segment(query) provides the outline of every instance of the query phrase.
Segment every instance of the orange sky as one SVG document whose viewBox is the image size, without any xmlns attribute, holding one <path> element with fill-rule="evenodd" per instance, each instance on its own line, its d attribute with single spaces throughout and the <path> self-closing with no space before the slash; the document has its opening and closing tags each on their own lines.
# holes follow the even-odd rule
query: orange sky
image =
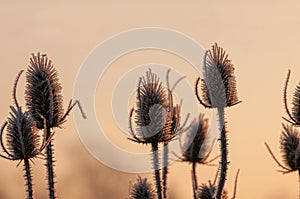
<svg viewBox="0 0 300 199">
<path fill-rule="evenodd" d="M 8 105 L 12 103 L 11 95 L 12 85 L 17 73 L 28 65 L 30 53 L 40 51 L 48 54 L 57 67 L 63 87 L 65 107 L 72 94 L 76 75 L 85 58 L 99 43 L 111 36 L 130 29 L 152 26 L 173 29 L 191 37 L 208 49 L 215 41 L 226 49 L 234 65 L 239 97 L 243 102 L 237 106 L 227 109 L 227 115 L 229 135 L 229 150 L 230 166 L 226 188 L 232 193 L 234 178 L 237 169 L 241 168 L 237 197 L 245 199 L 272 199 L 276 198 L 295 199 L 298 194 L 298 178 L 296 173 L 282 175 L 275 170 L 279 169 L 267 152 L 263 144 L 266 140 L 280 158 L 278 143 L 281 129 L 281 116 L 285 116 L 282 97 L 283 85 L 288 69 L 292 70 L 289 92 L 289 99 L 294 88 L 300 78 L 300 63 L 299 59 L 300 45 L 300 26 L 299 1 L 249 1 L 205 2 L 192 0 L 188 3 L 167 0 L 162 3 L 157 1 L 142 1 L 132 0 L 125 3 L 124 1 L 98 2 L 70 1 L 63 3 L 20 2 L 0 3 L 0 50 L 1 54 L 0 65 L 2 70 L 0 84 L 1 95 L 0 118 L 1 124 L 8 115 Z M 57 177 L 57 186 L 59 198 L 74 198 L 93 197 L 89 179 L 85 167 L 76 162 L 82 158 L 97 172 L 97 176 L 101 179 L 101 173 L 111 172 L 111 179 L 97 181 L 97 186 L 93 185 L 100 197 L 125 198 L 128 191 L 129 178 L 134 179 L 136 175 L 129 175 L 108 169 L 95 160 L 83 147 L 76 131 L 72 117 L 70 117 L 63 130 L 57 129 L 56 141 Z M 106 123 L 106 128 L 112 131 L 108 136 L 119 146 L 126 145 L 130 150 L 139 149 L 133 143 L 124 144 L 125 135 L 118 136 L 118 128 L 113 123 L 109 108 L 110 99 L 101 96 L 101 92 L 107 92 L 110 97 L 112 86 L 122 75 L 124 70 L 114 73 L 114 69 L 124 67 L 129 69 L 138 65 L 150 63 L 160 63 L 169 65 L 181 71 L 189 64 L 173 54 L 152 50 L 147 50 L 126 55 L 113 63 L 101 81 L 97 90 L 96 99 L 104 99 L 104 104 L 95 104 L 98 119 L 103 118 Z M 21 168 L 15 168 L 16 163 L 10 163 L 1 159 L 0 164 L 1 185 L 0 190 L 8 198 L 15 199 L 24 197 Z M 191 198 L 190 166 L 176 162 L 171 168 L 169 189 L 176 198 Z M 41 198 L 45 196 L 43 175 L 42 161 L 37 160 L 37 165 L 34 169 L 36 175 L 41 174 L 36 180 L 36 189 Z M 198 170 L 199 182 L 206 182 L 214 176 L 216 167 L 200 166 Z M 72 193 L 70 186 L 84 187 L 88 192 L 83 196 L 78 193 Z M 23 105 L 24 82 L 23 78 L 18 89 L 18 96 Z M 197 76 L 191 71 L 186 71 L 188 81 L 193 85 Z M 109 196 L 101 194 L 109 189 L 113 190 Z M 218 145 L 215 146 L 214 155 L 218 153 Z M 69 180 L 78 175 L 78 180 Z M 74 157 L 74 149 L 79 157 Z M 119 191 L 114 190 L 113 186 L 117 186 Z M 104 113 L 109 115 L 106 119 Z M 10 175 L 16 176 L 10 179 Z"/>
</svg>

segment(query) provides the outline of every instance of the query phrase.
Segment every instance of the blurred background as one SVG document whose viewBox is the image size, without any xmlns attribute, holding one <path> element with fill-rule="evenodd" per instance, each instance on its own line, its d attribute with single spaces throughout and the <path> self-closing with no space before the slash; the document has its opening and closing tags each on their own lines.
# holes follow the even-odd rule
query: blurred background
<svg viewBox="0 0 300 199">
<path fill-rule="evenodd" d="M 152 26 L 173 29 L 191 37 L 207 49 L 216 41 L 226 49 L 235 66 L 238 94 L 243 103 L 227 110 L 229 137 L 229 154 L 230 164 L 226 188 L 232 196 L 236 170 L 241 169 L 236 198 L 251 199 L 295 199 L 298 195 L 298 177 L 296 173 L 283 175 L 276 171 L 278 168 L 264 146 L 266 140 L 280 160 L 279 138 L 281 131 L 281 117 L 286 115 L 283 108 L 283 86 L 288 69 L 292 70 L 290 85 L 288 92 L 290 104 L 292 93 L 300 77 L 300 62 L 299 58 L 300 48 L 300 5 L 299 1 L 230 1 L 225 2 L 192 0 L 187 3 L 167 0 L 162 2 L 138 0 L 118 1 L 113 0 L 109 3 L 104 1 L 66 1 L 62 2 L 14 1 L 0 3 L 0 50 L 1 58 L 0 89 L 1 93 L 0 114 L 1 124 L 6 120 L 12 100 L 12 87 L 17 73 L 28 66 L 31 53 L 40 52 L 47 53 L 59 72 L 60 80 L 63 86 L 64 105 L 67 106 L 68 101 L 72 96 L 73 88 L 77 73 L 81 65 L 90 52 L 101 42 L 114 35 L 131 29 Z M 55 129 L 56 184 L 57 194 L 61 199 L 72 198 L 77 199 L 124 198 L 128 197 L 129 185 L 136 179 L 137 174 L 124 173 L 106 167 L 89 154 L 80 140 L 71 114 L 63 129 Z M 127 54 L 112 64 L 112 68 L 128 68 L 142 64 L 153 62 L 166 64 L 172 66 L 188 76 L 188 81 L 193 85 L 197 75 L 191 71 L 185 71 L 189 64 L 173 54 L 152 50 Z M 17 163 L 0 159 L 0 199 L 14 199 L 25 198 L 25 192 L 22 165 L 16 168 Z M 169 184 L 169 199 L 192 198 L 190 174 L 191 166 L 184 163 L 176 162 L 170 167 Z M 107 119 L 107 135 L 115 143 L 133 149 L 140 149 L 134 143 L 130 143 L 113 122 L 110 111 L 109 97 L 100 104 L 95 104 L 97 116 Z M 44 161 L 37 158 L 33 167 L 35 198 L 47 199 L 45 178 Z M 113 74 L 109 69 L 99 83 L 95 100 L 104 96 L 111 96 L 111 87 L 126 70 Z M 199 183 L 206 183 L 215 176 L 216 167 L 199 166 L 197 171 Z M 24 93 L 25 79 L 23 75 L 18 88 L 18 100 L 24 105 Z M 216 145 L 211 157 L 219 153 L 218 145 Z M 141 174 L 152 180 L 151 173 Z"/>
</svg>

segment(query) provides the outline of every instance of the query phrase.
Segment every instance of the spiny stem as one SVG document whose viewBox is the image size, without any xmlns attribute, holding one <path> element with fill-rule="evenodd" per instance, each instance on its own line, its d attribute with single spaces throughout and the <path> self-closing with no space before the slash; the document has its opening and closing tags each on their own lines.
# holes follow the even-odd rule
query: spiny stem
<svg viewBox="0 0 300 199">
<path fill-rule="evenodd" d="M 25 172 L 24 176 L 26 181 L 27 191 L 27 198 L 29 199 L 33 199 L 33 195 L 32 182 L 31 171 L 29 163 L 29 160 L 28 159 L 24 159 L 24 168 Z"/>
<path fill-rule="evenodd" d="M 54 160 L 53 162 L 54 157 L 52 145 L 52 141 L 50 141 L 46 149 L 46 163 L 47 171 L 48 183 L 49 199 L 54 199 L 56 198 L 55 194 L 54 181 L 54 169 L 53 171 L 54 164 Z M 50 137 L 51 135 L 51 129 L 47 127 L 47 132 L 46 137 L 47 141 Z"/>
<path fill-rule="evenodd" d="M 300 199 L 300 169 L 298 169 L 298 179 L 299 193 L 299 199 Z"/>
<path fill-rule="evenodd" d="M 192 175 L 193 189 L 194 199 L 198 198 L 197 197 L 196 192 L 198 188 L 197 182 L 196 171 L 196 162 L 193 162 L 192 165 Z"/>
<path fill-rule="evenodd" d="M 168 166 L 168 154 L 169 152 L 168 143 L 164 143 L 163 150 L 163 171 L 162 175 L 163 185 L 163 195 L 164 199 L 168 198 L 167 197 L 167 182 Z"/>
<path fill-rule="evenodd" d="M 228 151 L 227 146 L 228 146 L 226 134 L 225 124 L 224 113 L 224 108 L 218 108 L 219 122 L 219 127 L 221 132 L 220 137 L 220 142 L 221 142 L 220 146 L 221 156 L 221 160 L 220 164 L 221 168 L 220 172 L 219 181 L 217 189 L 217 192 L 216 199 L 221 199 L 223 189 L 225 184 L 228 166 L 228 159 L 227 161 Z"/>
<path fill-rule="evenodd" d="M 158 143 L 152 143 L 152 147 L 153 161 L 153 166 L 155 177 L 156 185 L 157 195 L 158 199 L 162 199 L 161 191 L 162 193 L 161 183 L 159 167 L 158 150 Z"/>
</svg>

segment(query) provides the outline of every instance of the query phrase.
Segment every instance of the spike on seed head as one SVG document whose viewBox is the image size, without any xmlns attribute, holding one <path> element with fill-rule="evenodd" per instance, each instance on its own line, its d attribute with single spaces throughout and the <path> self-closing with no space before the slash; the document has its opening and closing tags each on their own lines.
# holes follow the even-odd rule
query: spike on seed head
<svg viewBox="0 0 300 199">
<path fill-rule="evenodd" d="M 7 132 L 6 139 L 7 139 L 8 151 L 12 156 L 11 158 L 15 160 L 21 160 L 33 158 L 37 156 L 40 152 L 39 143 L 39 136 L 37 133 L 38 130 L 34 127 L 34 123 L 33 120 L 28 112 L 23 113 L 21 107 L 15 108 L 11 106 L 10 118 L 8 118 Z"/>
<path fill-rule="evenodd" d="M 143 180 L 139 175 L 136 182 L 134 185 L 133 184 L 130 190 L 130 199 L 155 199 L 155 191 L 152 186 L 148 181 L 147 183 L 147 178 L 143 178 Z"/>
<path fill-rule="evenodd" d="M 26 105 L 28 109 L 31 113 L 36 123 L 37 128 L 42 129 L 44 128 L 43 122 L 44 122 L 43 116 L 47 122 L 47 127 L 58 127 L 65 121 L 62 118 L 64 114 L 63 113 L 62 97 L 61 92 L 62 88 L 59 82 L 58 73 L 51 61 L 48 59 L 47 55 L 42 55 L 39 53 L 36 55 L 33 54 L 30 60 L 30 65 L 26 73 L 26 80 L 27 80 L 25 96 L 26 100 Z"/>
<path fill-rule="evenodd" d="M 280 146 L 283 159 L 284 162 L 289 168 L 292 171 L 298 170 L 300 167 L 300 144 L 299 146 L 300 140 L 300 135 L 299 131 L 292 126 L 290 125 L 284 125 L 283 123 L 283 129 L 282 134 L 280 138 Z"/>
<path fill-rule="evenodd" d="M 219 47 L 216 42 L 212 47 L 212 49 L 207 51 L 205 55 L 204 62 L 204 79 L 202 79 L 202 92 L 203 102 L 209 106 L 213 108 L 217 108 L 219 107 L 223 108 L 227 106 L 232 106 L 239 103 L 238 96 L 237 98 L 236 82 L 234 74 L 234 67 L 230 60 L 228 59 L 228 55 L 222 47 Z"/>
<path fill-rule="evenodd" d="M 186 150 L 183 154 L 182 162 L 183 161 L 184 161 L 192 163 L 204 163 L 208 157 L 208 147 L 206 141 L 208 138 L 208 119 L 204 118 L 204 114 L 200 114 L 198 120 L 193 120 L 187 133 L 187 140 L 185 144 L 184 145 Z"/>
</svg>

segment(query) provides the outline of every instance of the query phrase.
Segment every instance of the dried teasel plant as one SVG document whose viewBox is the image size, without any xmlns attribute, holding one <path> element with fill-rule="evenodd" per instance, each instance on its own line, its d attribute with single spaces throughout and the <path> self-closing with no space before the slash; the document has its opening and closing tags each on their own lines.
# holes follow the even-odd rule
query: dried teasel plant
<svg viewBox="0 0 300 199">
<path fill-rule="evenodd" d="M 203 72 L 204 79 L 197 78 L 195 89 L 196 96 L 201 105 L 202 105 L 206 108 L 216 108 L 218 112 L 219 119 L 220 137 L 221 164 L 221 168 L 217 190 L 216 198 L 219 199 L 221 198 L 222 191 L 224 187 L 227 174 L 228 166 L 228 143 L 226 127 L 225 116 L 225 107 L 233 106 L 241 102 L 238 100 L 236 86 L 236 82 L 234 74 L 234 67 L 230 59 L 229 61 L 228 55 L 223 48 L 219 47 L 216 42 L 210 50 L 206 51 L 204 58 L 204 74 Z M 198 85 L 201 80 L 202 100 L 198 92 Z"/>
<path fill-rule="evenodd" d="M 167 88 L 168 98 L 168 106 L 169 104 L 168 110 L 171 120 L 171 127 L 170 132 L 172 136 L 174 136 L 178 135 L 179 131 L 184 127 L 189 117 L 189 115 L 187 115 L 187 116 L 184 123 L 183 122 L 183 126 L 180 126 L 181 114 L 181 103 L 179 104 L 174 104 L 173 93 L 176 87 L 179 83 L 179 82 L 185 78 L 187 76 L 183 76 L 176 81 L 172 87 L 170 85 L 169 74 L 170 76 L 171 69 L 168 69 L 166 77 Z M 163 195 L 165 199 L 167 198 L 167 179 L 168 169 L 169 161 L 168 163 L 169 155 L 169 148 L 168 143 L 169 145 L 170 140 L 168 140 L 164 142 L 163 149 L 163 157 L 162 164 L 163 168 L 162 175 Z"/>
<path fill-rule="evenodd" d="M 163 195 L 166 199 L 166 182 L 168 170 L 167 171 L 168 153 L 168 142 L 172 140 L 175 136 L 180 122 L 180 105 L 173 105 L 173 98 L 172 93 L 176 85 L 180 80 L 177 81 L 171 89 L 170 88 L 168 79 L 169 77 L 169 70 L 167 73 L 167 87 L 166 89 L 158 77 L 158 76 L 149 69 L 146 73 L 146 76 L 139 79 L 137 94 L 136 111 L 133 107 L 130 112 L 129 123 L 129 129 L 132 137 L 129 139 L 135 142 L 145 144 L 151 144 L 152 149 L 154 177 L 156 184 L 157 197 L 161 199 Z M 164 143 L 164 152 L 163 163 L 164 167 L 163 174 L 163 185 L 164 189 L 162 191 L 160 175 L 158 153 L 158 143 Z M 134 132 L 132 125 L 132 119 L 134 110 L 136 114 L 135 118 L 136 132 Z"/>
<path fill-rule="evenodd" d="M 130 194 L 129 199 L 155 199 L 156 197 L 155 191 L 151 183 L 149 183 L 147 178 L 142 178 L 139 175 L 136 181 L 130 188 Z"/>
<path fill-rule="evenodd" d="M 290 112 L 287 103 L 287 89 L 291 71 L 289 69 L 288 72 L 284 87 L 283 95 L 284 105 L 286 111 L 289 117 L 288 119 L 284 117 L 282 118 L 290 124 L 282 124 L 282 129 L 283 127 L 282 133 L 280 137 L 280 147 L 283 161 L 285 166 L 280 163 L 275 156 L 268 144 L 265 141 L 265 145 L 268 151 L 274 160 L 281 169 L 282 170 L 278 170 L 284 174 L 296 171 L 298 171 L 299 179 L 299 198 L 300 196 L 300 149 L 299 145 L 300 139 L 300 132 L 296 129 L 300 124 L 300 84 L 298 84 L 294 92 L 293 97 L 292 103 L 293 107 L 292 108 L 292 112 Z"/>
<path fill-rule="evenodd" d="M 268 151 L 274 160 L 281 169 L 282 170 L 277 170 L 280 172 L 284 174 L 290 173 L 296 171 L 298 171 L 299 179 L 299 184 L 300 182 L 300 144 L 300 133 L 294 126 L 286 124 L 282 124 L 283 129 L 280 138 L 280 147 L 283 161 L 285 165 L 281 164 L 276 157 L 272 151 L 267 143 L 265 141 L 265 147 L 266 145 Z M 300 196 L 300 183 L 299 185 L 299 198 Z"/>
<path fill-rule="evenodd" d="M 11 111 L 8 120 L 4 124 L 1 129 L 0 135 L 0 139 L 1 147 L 6 155 L 0 154 L 0 156 L 6 159 L 11 160 L 15 160 L 19 161 L 18 166 L 22 161 L 24 164 L 24 177 L 26 182 L 27 192 L 27 199 L 33 199 L 33 187 L 31 170 L 31 166 L 29 161 L 42 155 L 42 150 L 46 147 L 49 142 L 44 135 L 43 141 L 40 145 L 40 137 L 38 134 L 38 130 L 35 126 L 35 123 L 29 112 L 25 111 L 25 113 L 19 105 L 16 98 L 16 89 L 19 78 L 23 71 L 21 71 L 18 75 L 14 85 L 13 98 L 14 98 L 15 106 L 10 106 Z M 5 127 L 7 127 L 6 140 L 6 146 L 5 144 L 3 135 Z M 49 139 L 50 141 L 52 134 Z"/>
<path fill-rule="evenodd" d="M 278 170 L 284 174 L 296 171 L 298 171 L 300 176 L 300 150 L 299 146 L 300 142 L 300 132 L 294 127 L 290 125 L 286 124 L 282 124 L 283 129 L 280 138 L 280 147 L 283 160 L 286 166 L 282 165 L 277 159 L 267 143 L 264 143 L 272 157 L 278 165 L 282 170 Z"/>
<path fill-rule="evenodd" d="M 191 174 L 192 178 L 193 190 L 194 198 L 197 198 L 196 193 L 198 188 L 198 184 L 196 172 L 196 168 L 197 164 L 210 165 L 210 163 L 219 157 L 219 156 L 216 157 L 209 161 L 207 160 L 210 154 L 213 145 L 209 144 L 210 139 L 208 135 L 208 130 L 209 126 L 208 123 L 208 119 L 204 117 L 204 114 L 200 113 L 198 119 L 194 119 L 186 130 L 186 133 L 185 133 L 187 137 L 185 142 L 181 148 L 182 152 L 182 157 L 179 157 L 180 161 L 185 162 L 192 164 L 192 169 Z"/>
<path fill-rule="evenodd" d="M 49 139 L 55 127 L 62 127 L 62 126 L 70 112 L 74 107 L 74 106 L 78 105 L 83 117 L 86 118 L 80 105 L 79 100 L 74 102 L 70 99 L 66 112 L 64 112 L 63 105 L 62 87 L 59 81 L 58 73 L 53 64 L 51 60 L 48 59 L 47 55 L 43 54 L 37 53 L 37 55 L 32 54 L 32 58 L 30 58 L 30 64 L 26 73 L 26 90 L 25 92 L 26 106 L 28 110 L 31 114 L 35 122 L 38 129 L 43 129 L 46 125 L 46 139 Z M 49 197 L 52 199 L 56 198 L 55 192 L 54 181 L 54 150 L 52 141 L 51 140 L 46 149 L 46 162 L 48 181 L 48 185 Z"/>
</svg>

